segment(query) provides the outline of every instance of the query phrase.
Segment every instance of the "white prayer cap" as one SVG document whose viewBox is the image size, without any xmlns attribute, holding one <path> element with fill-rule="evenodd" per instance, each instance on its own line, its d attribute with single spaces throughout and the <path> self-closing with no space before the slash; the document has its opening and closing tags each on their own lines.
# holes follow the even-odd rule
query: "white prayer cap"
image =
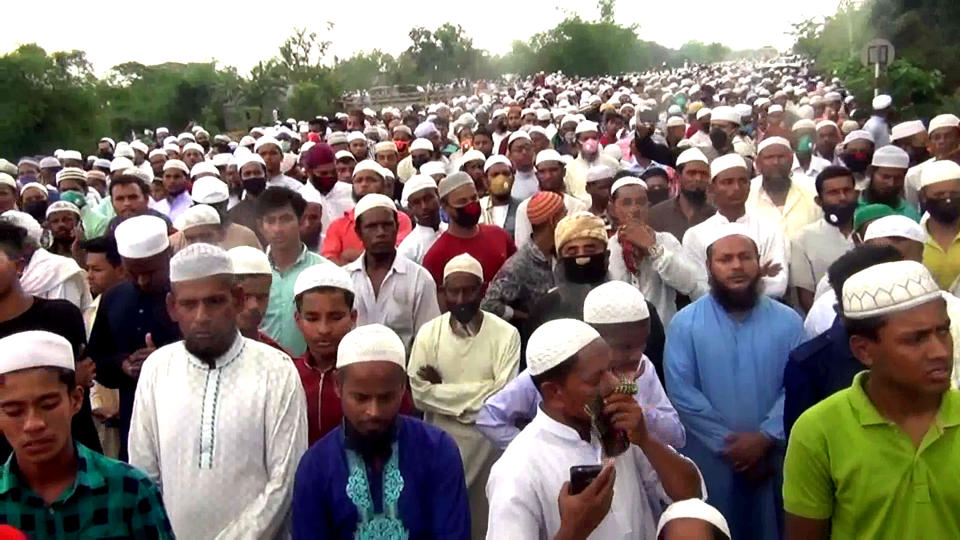
<svg viewBox="0 0 960 540">
<path fill-rule="evenodd" d="M 956 129 L 960 124 L 960 118 L 952 114 L 942 114 L 932 118 L 929 124 L 928 131 L 931 133 L 937 129 L 948 127 Z"/>
<path fill-rule="evenodd" d="M 204 152 L 203 148 L 199 143 L 192 142 L 183 146 L 182 150 L 185 154 L 186 151 L 193 150 L 203 154 Z"/>
<path fill-rule="evenodd" d="M 364 171 L 371 171 L 383 178 L 385 177 L 384 170 L 382 166 L 374 160 L 367 159 L 359 162 L 355 167 L 353 171 L 353 175 L 355 178 L 357 174 Z"/>
<path fill-rule="evenodd" d="M 68 201 L 60 200 L 50 204 L 47 209 L 45 215 L 48 219 L 53 213 L 60 212 L 64 212 L 64 211 L 73 213 L 79 216 L 81 215 L 80 210 L 76 205 Z"/>
<path fill-rule="evenodd" d="M 784 109 L 781 105 L 777 104 L 772 104 L 768 109 L 768 114 L 784 113 Z"/>
<path fill-rule="evenodd" d="M 432 142 L 428 139 L 424 138 L 417 138 L 411 143 L 410 150 L 412 152 L 416 150 L 426 150 L 430 152 L 434 152 L 434 147 Z"/>
<path fill-rule="evenodd" d="M 246 152 L 238 158 L 237 165 L 238 171 L 240 170 L 245 166 L 251 163 L 255 163 L 259 164 L 261 168 L 265 169 L 265 163 L 263 159 L 257 154 L 252 152 Z"/>
<path fill-rule="evenodd" d="M 602 324 L 612 324 L 641 321 L 649 318 L 649 311 L 643 294 L 638 288 L 620 280 L 611 280 L 600 285 L 589 292 L 585 298 L 583 306 L 583 321 L 591 325 Z"/>
<path fill-rule="evenodd" d="M 374 145 L 374 154 L 385 152 L 389 152 L 398 153 L 398 149 L 395 143 L 391 140 L 387 141 L 383 141 L 379 142 Z"/>
<path fill-rule="evenodd" d="M 220 217 L 216 210 L 207 204 L 198 204 L 188 208 L 180 214 L 174 223 L 175 228 L 181 231 L 185 231 L 196 226 L 209 225 L 221 225 Z"/>
<path fill-rule="evenodd" d="M 551 114 L 549 110 L 544 108 L 541 108 L 536 110 L 537 121 L 547 121 L 551 120 Z"/>
<path fill-rule="evenodd" d="M 212 162 L 208 161 L 203 161 L 194 165 L 190 172 L 190 177 L 194 178 L 202 174 L 211 174 L 219 178 L 220 174 L 218 169 L 214 166 Z"/>
<path fill-rule="evenodd" d="M 757 146 L 757 154 L 761 153 L 767 148 L 777 145 L 782 146 L 792 151 L 791 145 L 788 140 L 782 137 L 776 136 L 764 138 L 765 139 Z"/>
<path fill-rule="evenodd" d="M 530 336 L 526 350 L 528 370 L 531 376 L 536 376 L 542 374 L 559 365 L 576 354 L 582 349 L 594 341 L 601 338 L 600 334 L 595 329 L 585 322 L 573 319 L 556 319 L 547 322 L 537 328 Z"/>
<path fill-rule="evenodd" d="M 390 197 L 379 193 L 370 193 L 363 196 L 357 203 L 354 210 L 354 214 L 355 218 L 359 218 L 364 213 L 375 208 L 384 208 L 392 211 L 396 214 L 396 205 Z"/>
<path fill-rule="evenodd" d="M 38 182 L 29 182 L 20 187 L 20 193 L 21 198 L 25 192 L 30 189 L 36 189 L 42 192 L 45 198 L 49 199 L 49 193 L 44 185 Z"/>
<path fill-rule="evenodd" d="M 361 141 L 366 142 L 366 138 L 362 132 L 358 131 L 352 131 L 347 134 L 347 142 Z"/>
<path fill-rule="evenodd" d="M 463 154 L 459 161 L 458 170 L 466 164 L 474 161 L 478 161 L 485 162 L 487 158 L 483 153 L 476 149 L 472 149 Z"/>
<path fill-rule="evenodd" d="M 247 147 L 254 146 L 256 142 L 256 139 L 249 135 L 246 135 L 240 138 L 239 145 L 241 147 Z"/>
<path fill-rule="evenodd" d="M 163 148 L 165 154 L 168 152 L 175 152 L 179 154 L 180 150 L 179 145 L 178 147 L 176 143 L 168 143 L 170 144 L 165 144 Z"/>
<path fill-rule="evenodd" d="M 134 259 L 148 258 L 158 254 L 168 249 L 169 245 L 166 222 L 159 217 L 151 215 L 141 215 L 126 219 L 115 229 L 115 235 L 118 251 L 122 257 Z"/>
<path fill-rule="evenodd" d="M 355 295 L 355 290 L 352 278 L 344 268 L 328 262 L 311 265 L 302 271 L 297 278 L 294 285 L 294 298 L 298 297 L 303 293 L 310 290 L 323 287 L 338 288 Z"/>
<path fill-rule="evenodd" d="M 842 296 L 843 313 L 846 318 L 858 320 L 900 312 L 942 298 L 940 289 L 929 270 L 920 263 L 914 261 L 905 260 L 874 265 L 858 272 L 847 279 L 843 285 Z"/>
<path fill-rule="evenodd" d="M 511 161 L 505 156 L 501 154 L 495 154 L 487 158 L 484 165 L 484 172 L 486 173 L 493 165 L 500 164 L 506 165 L 508 167 L 512 170 L 513 166 Z"/>
<path fill-rule="evenodd" d="M 178 159 L 169 159 L 163 163 L 163 171 L 167 171 L 169 169 L 176 169 L 182 171 L 184 174 L 189 176 L 190 171 L 186 164 L 182 161 Z"/>
<path fill-rule="evenodd" d="M 327 138 L 326 142 L 330 145 L 346 144 L 348 142 L 346 133 L 340 131 L 336 131 L 331 133 Z"/>
<path fill-rule="evenodd" d="M 212 163 L 214 167 L 218 167 L 227 166 L 232 158 L 232 154 L 226 153 L 217 153 L 212 158 Z M 218 173 L 219 176 L 219 170 Z"/>
<path fill-rule="evenodd" d="M 696 113 L 696 120 L 700 120 L 705 116 L 711 115 L 712 111 L 712 109 L 707 107 L 701 107 Z"/>
<path fill-rule="evenodd" d="M 29 214 L 15 210 L 9 210 L 0 215 L 0 219 L 25 230 L 28 239 L 34 243 L 39 244 L 42 234 L 42 226 Z"/>
<path fill-rule="evenodd" d="M 428 189 L 437 190 L 437 183 L 431 176 L 424 174 L 418 174 L 409 178 L 404 184 L 401 197 L 401 202 L 405 207 L 410 196 L 418 192 Z"/>
<path fill-rule="evenodd" d="M 847 144 L 854 141 L 859 140 L 866 140 L 872 143 L 875 143 L 873 136 L 867 131 L 859 129 L 855 129 L 847 134 L 844 139 L 843 144 Z"/>
<path fill-rule="evenodd" d="M 803 118 L 799 120 L 794 123 L 791 129 L 792 131 L 809 130 L 816 130 L 816 125 L 812 119 Z"/>
<path fill-rule="evenodd" d="M 149 151 L 149 147 L 143 142 L 139 140 L 136 140 L 130 143 L 130 147 L 135 150 L 140 151 L 141 153 L 146 155 Z"/>
<path fill-rule="evenodd" d="M 455 190 L 466 185 L 474 185 L 472 178 L 467 174 L 463 172 L 456 172 L 442 179 L 438 184 L 438 192 L 440 199 L 445 197 Z"/>
<path fill-rule="evenodd" d="M 175 283 L 206 278 L 219 275 L 233 275 L 234 271 L 231 258 L 221 247 L 204 243 L 195 243 L 189 245 L 178 252 L 170 259 L 170 282 Z"/>
<path fill-rule="evenodd" d="M 391 329 L 381 324 L 369 324 L 354 328 L 342 338 L 338 347 L 336 368 L 340 369 L 353 364 L 376 361 L 394 363 L 404 370 L 406 365 L 406 353 L 404 345 L 399 336 Z"/>
<path fill-rule="evenodd" d="M 502 108 L 501 108 L 494 110 L 492 114 L 491 115 L 491 119 L 495 119 L 501 117 L 505 117 L 507 113 L 506 109 Z"/>
<path fill-rule="evenodd" d="M 613 179 L 616 174 L 616 170 L 612 167 L 603 164 L 599 164 L 590 167 L 587 172 L 586 182 L 590 183 L 606 179 Z"/>
<path fill-rule="evenodd" d="M 616 192 L 616 191 L 623 187 L 632 185 L 641 186 L 646 190 L 647 186 L 646 182 L 638 178 L 631 176 L 626 176 L 618 179 L 614 182 L 611 188 L 610 193 L 611 198 Z"/>
<path fill-rule="evenodd" d="M 907 138 L 921 133 L 925 133 L 926 129 L 921 120 L 912 120 L 910 121 L 902 122 L 893 126 L 890 138 L 891 142 Z"/>
<path fill-rule="evenodd" d="M 117 145 L 114 155 L 116 157 L 122 157 L 130 159 L 134 159 L 134 152 L 132 148 L 126 142 L 122 141 Z"/>
<path fill-rule="evenodd" d="M 711 122 L 722 121 L 733 123 L 740 126 L 741 120 L 741 116 L 733 107 L 727 106 L 720 106 L 712 109 L 711 114 Z"/>
<path fill-rule="evenodd" d="M 877 149 L 873 155 L 871 165 L 875 167 L 887 167 L 905 169 L 909 168 L 909 155 L 902 149 L 894 145 L 887 145 Z"/>
<path fill-rule="evenodd" d="M 356 162 L 356 157 L 348 150 L 339 150 L 335 155 L 335 160 L 348 159 L 352 160 Z"/>
<path fill-rule="evenodd" d="M 683 118 L 679 116 L 672 116 L 667 120 L 666 125 L 668 128 L 673 127 L 682 127 L 686 125 L 686 124 Z"/>
<path fill-rule="evenodd" d="M 17 182 L 13 177 L 8 174 L 4 173 L 0 173 L 0 185 L 5 185 L 11 188 L 16 192 L 17 188 Z"/>
<path fill-rule="evenodd" d="M 938 160 L 924 166 L 921 171 L 921 188 L 940 182 L 954 180 L 960 180 L 960 165 L 951 160 Z"/>
<path fill-rule="evenodd" d="M 471 274 L 477 277 L 482 281 L 483 279 L 483 270 L 479 261 L 467 253 L 463 253 L 450 259 L 444 267 L 443 278 L 444 282 L 450 274 L 461 272 Z"/>
<path fill-rule="evenodd" d="M 890 95 L 884 94 L 880 94 L 873 98 L 872 103 L 872 108 L 875 110 L 883 110 L 888 108 L 892 103 L 892 99 Z"/>
<path fill-rule="evenodd" d="M 49 168 L 56 168 L 61 167 L 60 161 L 55 157 L 45 157 L 40 160 L 39 165 L 40 169 Z"/>
<path fill-rule="evenodd" d="M 706 164 L 710 162 L 700 149 L 696 148 L 690 148 L 680 153 L 675 163 L 678 167 L 689 162 L 696 161 Z"/>
<path fill-rule="evenodd" d="M 272 275 L 272 270 L 267 255 L 262 251 L 251 246 L 239 246 L 226 251 L 231 259 L 235 275 Z"/>
<path fill-rule="evenodd" d="M 672 503 L 663 513 L 660 518 L 657 529 L 657 537 L 659 538 L 664 527 L 671 521 L 675 519 L 695 519 L 706 521 L 724 534 L 727 539 L 731 538 L 731 534 L 726 520 L 720 511 L 698 498 L 683 500 Z"/>
<path fill-rule="evenodd" d="M 254 145 L 254 152 L 258 153 L 263 146 L 272 144 L 279 150 L 281 150 L 281 146 L 278 140 L 270 136 L 264 135 L 257 139 Z"/>
<path fill-rule="evenodd" d="M 727 170 L 735 168 L 740 168 L 747 169 L 746 163 L 740 155 L 734 153 L 730 153 L 719 157 L 713 160 L 710 165 L 710 170 L 711 178 L 714 178 L 721 173 Z"/>
<path fill-rule="evenodd" d="M 575 135 L 578 135 L 582 133 L 593 132 L 599 133 L 599 128 L 597 123 L 592 121 L 584 120 L 578 123 L 575 129 Z"/>
<path fill-rule="evenodd" d="M 110 172 L 112 173 L 116 171 L 128 168 L 134 166 L 133 162 L 129 159 L 125 157 L 115 157 L 110 163 Z"/>
<path fill-rule="evenodd" d="M 708 232 L 708 236 L 706 240 L 705 246 L 710 247 L 717 241 L 730 236 L 743 236 L 749 238 L 757 246 L 757 240 L 749 229 L 741 223 L 731 222 L 713 228 Z"/>
<path fill-rule="evenodd" d="M 557 163 L 561 166 L 564 166 L 564 162 L 562 160 L 560 154 L 556 150 L 552 149 L 546 149 L 539 152 L 538 153 L 535 160 L 535 166 L 539 167 L 538 166 L 543 163 L 552 161 Z"/>
<path fill-rule="evenodd" d="M 529 134 L 525 131 L 521 129 L 516 131 L 509 136 L 508 141 L 508 149 L 512 144 L 512 143 L 519 139 L 531 140 Z"/>
<path fill-rule="evenodd" d="M 157 148 L 149 152 L 148 157 L 148 159 L 153 157 L 156 156 L 162 156 L 166 157 L 166 153 L 165 150 Z"/>
<path fill-rule="evenodd" d="M 608 156 L 612 158 L 617 162 L 621 160 L 623 156 L 622 151 L 619 145 L 615 143 L 610 144 L 605 146 L 602 151 L 602 155 Z"/>
<path fill-rule="evenodd" d="M 822 120 L 816 124 L 816 130 L 819 131 L 825 127 L 831 127 L 839 131 L 839 128 L 836 123 L 831 120 Z"/>
<path fill-rule="evenodd" d="M 899 215 L 891 215 L 879 218 L 869 223 L 865 232 L 863 242 L 878 238 L 903 238 L 922 243 L 924 243 L 927 236 L 922 226 L 915 221 L 905 216 Z"/>
<path fill-rule="evenodd" d="M 4 353 L 0 358 L 0 374 L 6 374 L 21 370 L 44 367 L 60 368 L 75 371 L 73 347 L 67 339 L 51 332 L 35 330 L 30 330 L 9 335 L 0 339 L 0 348 Z"/>
<path fill-rule="evenodd" d="M 61 160 L 73 160 L 82 161 L 82 156 L 80 152 L 75 150 L 64 150 L 61 156 Z"/>
<path fill-rule="evenodd" d="M 424 174 L 432 177 L 434 175 L 446 175 L 446 168 L 443 162 L 439 161 L 431 161 L 424 164 L 420 167 L 420 174 Z"/>
</svg>

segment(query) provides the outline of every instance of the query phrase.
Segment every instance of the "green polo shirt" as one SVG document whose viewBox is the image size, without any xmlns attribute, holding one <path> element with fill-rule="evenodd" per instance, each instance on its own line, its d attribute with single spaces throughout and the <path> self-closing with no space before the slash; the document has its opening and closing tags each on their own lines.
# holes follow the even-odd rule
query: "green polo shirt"
<svg viewBox="0 0 960 540">
<path fill-rule="evenodd" d="M 57 499 L 49 505 L 21 479 L 14 454 L 10 456 L 0 471 L 0 523 L 9 524 L 34 539 L 91 538 L 173 538 L 174 536 L 157 487 L 142 471 L 126 464 L 106 457 L 76 443 L 78 467 L 77 476 L 72 486 L 63 491 Z"/>
<path fill-rule="evenodd" d="M 329 263 L 327 259 L 313 252 L 307 250 L 306 246 L 302 245 L 301 253 L 293 265 L 281 272 L 275 266 L 268 248 L 267 252 L 273 272 L 268 306 L 261 324 L 261 330 L 275 340 L 287 351 L 295 357 L 302 355 L 306 350 L 306 344 L 302 335 L 296 325 L 294 317 L 296 308 L 293 294 L 295 283 L 300 273 L 305 269 L 316 264 Z"/>
<path fill-rule="evenodd" d="M 960 392 L 951 389 L 944 394 L 939 412 L 918 448 L 898 426 L 880 415 L 862 388 L 869 373 L 865 371 L 856 375 L 851 387 L 836 393 L 808 410 L 798 419 L 791 433 L 785 458 L 783 491 L 784 507 L 787 512 L 805 518 L 831 521 L 831 537 L 835 539 L 960 539 Z"/>
<path fill-rule="evenodd" d="M 901 197 L 897 206 L 888 206 L 893 210 L 894 214 L 904 216 L 909 218 L 916 222 L 920 221 L 921 217 L 920 213 L 914 205 L 908 203 L 905 199 Z M 862 194 L 860 195 L 858 202 L 858 208 L 871 204 L 866 200 Z"/>
</svg>

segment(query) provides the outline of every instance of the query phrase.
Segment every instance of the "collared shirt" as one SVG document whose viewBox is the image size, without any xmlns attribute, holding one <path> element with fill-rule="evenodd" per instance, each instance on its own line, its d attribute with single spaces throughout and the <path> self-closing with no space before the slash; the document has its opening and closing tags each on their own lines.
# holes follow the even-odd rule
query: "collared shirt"
<svg viewBox="0 0 960 540">
<path fill-rule="evenodd" d="M 192 198 L 186 190 L 172 198 L 168 196 L 155 204 L 154 209 L 167 216 L 171 221 L 175 221 L 183 212 L 193 205 Z"/>
<path fill-rule="evenodd" d="M 534 303 L 554 287 L 553 257 L 548 258 L 535 243 L 529 242 L 522 247 L 503 264 L 490 283 L 481 303 L 482 309 L 505 319 L 513 319 L 514 309 L 529 314 Z"/>
<path fill-rule="evenodd" d="M 670 233 L 678 240 L 681 240 L 688 229 L 704 221 L 716 213 L 716 209 L 708 203 L 694 208 L 694 212 L 689 221 L 681 209 L 677 196 L 652 206 L 649 210 L 648 219 L 648 225 L 656 231 Z"/>
<path fill-rule="evenodd" d="M 398 334 L 409 353 L 415 335 L 426 322 L 440 315 L 437 297 L 437 286 L 430 274 L 424 268 L 402 256 L 395 256 L 376 294 L 365 265 L 365 257 L 362 253 L 356 260 L 344 267 L 353 280 L 356 295 L 353 308 L 358 312 L 357 325 L 379 323 L 388 326 Z"/>
<path fill-rule="evenodd" d="M 284 187 L 298 193 L 301 187 L 302 188 L 304 184 L 293 178 L 283 174 L 279 174 L 267 180 L 267 187 Z"/>
<path fill-rule="evenodd" d="M 282 271 L 278 269 L 270 256 L 272 279 L 268 306 L 261 323 L 261 329 L 278 342 L 284 349 L 297 356 L 303 354 L 306 349 L 306 344 L 301 333 L 297 327 L 294 318 L 294 313 L 296 309 L 293 292 L 296 279 L 303 270 L 316 264 L 331 263 L 327 259 L 307 250 L 306 246 L 302 245 L 300 254 L 293 265 Z M 269 258 L 270 250 L 268 246 L 267 253 Z"/>
<path fill-rule="evenodd" d="M 956 459 L 960 449 L 960 396 L 956 390 L 947 390 L 942 396 L 939 410 L 918 447 L 899 426 L 879 412 L 864 389 L 870 372 L 861 372 L 855 376 L 850 387 L 835 394 L 808 410 L 797 421 L 791 435 L 784 466 L 783 502 L 786 512 L 809 519 L 830 520 L 830 537 L 840 539 L 869 538 L 960 538 L 960 471 Z"/>
<path fill-rule="evenodd" d="M 324 236 L 321 252 L 323 256 L 332 261 L 343 264 L 350 261 L 341 261 L 341 255 L 346 250 L 362 251 L 364 246 L 355 229 L 355 218 L 354 209 L 352 208 L 331 223 Z M 398 224 L 396 245 L 399 245 L 412 229 L 412 223 L 409 217 L 403 212 L 397 212 Z"/>
<path fill-rule="evenodd" d="M 735 221 L 746 226 L 757 241 L 761 265 L 769 262 L 781 265 L 781 271 L 775 277 L 761 277 L 762 291 L 768 296 L 779 298 L 785 294 L 788 281 L 788 260 L 785 239 L 779 227 L 772 226 L 746 212 Z M 707 243 L 716 233 L 716 228 L 731 222 L 724 216 L 718 212 L 716 214 L 688 230 L 683 237 L 682 244 L 691 259 L 698 264 L 698 286 L 691 296 L 694 300 L 710 292 L 706 265 L 706 253 Z"/>
<path fill-rule="evenodd" d="M 791 185 L 787 193 L 784 205 L 780 208 L 773 202 L 762 186 L 763 176 L 756 176 L 751 182 L 750 192 L 746 204 L 746 211 L 760 220 L 765 221 L 770 225 L 777 226 L 787 239 L 791 238 L 798 233 L 801 228 L 823 218 L 822 210 L 815 202 L 816 193 L 811 180 L 807 177 L 793 174 L 791 180 Z"/>
<path fill-rule="evenodd" d="M 8 458 L 0 473 L 0 522 L 12 526 L 33 539 L 88 538 L 173 538 L 173 533 L 157 486 L 140 470 L 92 451 L 76 442 L 77 475 L 72 485 L 66 489 L 49 505 L 22 479 L 14 454 Z"/>
<path fill-rule="evenodd" d="M 801 228 L 791 241 L 789 277 L 790 285 L 813 292 L 821 278 L 826 274 L 828 267 L 842 255 L 854 247 L 852 236 L 844 236 L 838 227 L 831 225 L 824 218 Z"/>
<path fill-rule="evenodd" d="M 811 155 L 809 165 L 805 171 L 794 152 L 793 166 L 792 164 L 791 175 L 801 175 L 813 180 L 827 167 L 831 165 L 831 162 L 816 155 Z"/>
<path fill-rule="evenodd" d="M 518 424 L 526 424 L 536 416 L 538 407 L 542 399 L 534 384 L 528 371 L 524 370 L 501 390 L 487 399 L 476 418 L 476 428 L 500 448 L 506 448 L 521 430 Z M 677 413 L 667 396 L 651 361 L 644 355 L 638 369 L 639 375 L 635 382 L 638 388 L 635 398 L 643 409 L 645 422 L 651 435 L 662 443 L 681 448 L 686 444 L 685 432 Z"/>
<path fill-rule="evenodd" d="M 440 222 L 439 226 L 436 230 L 431 227 L 420 225 L 416 225 L 397 247 L 397 253 L 412 261 L 418 265 L 422 263 L 423 257 L 439 236 L 448 229 L 446 223 Z"/>
<path fill-rule="evenodd" d="M 174 532 L 181 538 L 271 538 L 283 535 L 288 526 L 290 501 L 297 464 L 307 447 L 307 425 L 304 393 L 297 371 L 289 357 L 271 347 L 237 334 L 228 351 L 212 360 L 212 367 L 187 351 L 182 341 L 157 349 L 142 365 L 129 441 L 130 463 L 146 472 L 161 488 Z"/>
<path fill-rule="evenodd" d="M 488 538 L 520 539 L 553 538 L 561 528 L 557 498 L 564 482 L 568 480 L 571 466 L 600 463 L 602 451 L 599 439 L 592 433 L 590 442 L 584 441 L 574 429 L 551 418 L 542 408 L 538 408 L 536 416 L 514 439 L 492 469 L 486 490 L 490 506 L 488 529 Z M 672 502 L 665 492 L 655 470 L 639 447 L 631 444 L 626 452 L 616 458 L 613 498 L 609 511 L 588 539 L 631 539 L 656 537 L 655 511 Z"/>
<path fill-rule="evenodd" d="M 299 188 L 299 192 L 305 201 L 318 203 L 322 206 L 321 223 L 321 233 L 325 234 L 332 222 L 337 218 L 354 208 L 355 203 L 352 197 L 352 184 L 337 181 L 326 195 L 322 193 L 309 181 Z"/>
<path fill-rule="evenodd" d="M 527 243 L 532 241 L 531 237 L 533 229 L 528 217 L 527 210 L 529 204 L 530 198 L 527 198 L 520 203 L 516 212 L 516 220 L 514 238 L 515 243 L 518 249 Z M 567 214 L 570 215 L 575 212 L 588 210 L 589 206 L 579 199 L 566 193 L 562 193 L 563 201 Z"/>
<path fill-rule="evenodd" d="M 935 240 L 929 232 L 929 221 L 924 224 L 924 229 L 927 234 L 923 249 L 922 263 L 930 270 L 941 289 L 948 290 L 954 285 L 960 272 L 960 230 L 946 250 Z"/>
</svg>

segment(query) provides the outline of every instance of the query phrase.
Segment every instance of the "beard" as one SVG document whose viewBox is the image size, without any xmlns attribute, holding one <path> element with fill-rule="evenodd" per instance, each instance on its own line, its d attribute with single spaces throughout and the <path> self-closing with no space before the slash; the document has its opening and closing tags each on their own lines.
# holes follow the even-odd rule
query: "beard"
<svg viewBox="0 0 960 540">
<path fill-rule="evenodd" d="M 713 275 L 709 275 L 709 283 L 712 295 L 725 311 L 730 312 L 738 312 L 747 311 L 753 308 L 756 304 L 759 298 L 760 292 L 760 282 L 761 276 L 758 274 L 750 283 L 746 289 L 742 290 L 734 290 L 727 287 L 715 279 Z"/>
<path fill-rule="evenodd" d="M 391 423 L 387 429 L 373 433 L 363 433 L 357 430 L 345 416 L 343 420 L 344 434 L 349 446 L 355 450 L 362 456 L 366 458 L 388 455 L 396 432 L 396 422 Z"/>
<path fill-rule="evenodd" d="M 874 203 L 883 204 L 895 209 L 899 204 L 900 200 L 900 196 L 898 192 L 888 193 L 881 193 L 875 190 L 871 181 L 867 188 L 867 197 L 870 202 Z"/>
</svg>

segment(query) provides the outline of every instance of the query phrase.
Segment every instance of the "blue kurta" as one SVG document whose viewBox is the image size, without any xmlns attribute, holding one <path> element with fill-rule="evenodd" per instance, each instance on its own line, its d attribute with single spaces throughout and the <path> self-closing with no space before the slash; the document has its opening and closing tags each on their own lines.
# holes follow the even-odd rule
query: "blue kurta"
<svg viewBox="0 0 960 540">
<path fill-rule="evenodd" d="M 802 340 L 802 321 L 796 313 L 783 304 L 761 295 L 755 307 L 741 321 L 732 319 L 709 293 L 677 313 L 668 329 L 664 358 L 667 391 L 688 434 L 683 453 L 693 459 L 703 474 L 711 503 L 721 511 L 730 525 L 732 537 L 738 539 L 773 539 L 780 537 L 782 509 L 781 497 L 783 445 L 783 373 L 790 353 Z M 755 432 L 761 431 L 779 442 L 767 458 L 774 474 L 759 484 L 753 484 L 743 475 L 734 472 L 732 467 L 721 455 L 726 437 L 736 432 Z"/>
<path fill-rule="evenodd" d="M 397 506 L 397 515 L 411 539 L 431 539 L 470 540 L 470 515 L 462 463 L 458 448 L 452 438 L 441 430 L 416 419 L 400 415 L 397 419 L 398 468 L 403 480 Z M 304 455 L 297 470 L 293 499 L 293 538 L 353 540 L 359 517 L 358 510 L 347 494 L 347 481 L 349 472 L 344 433 L 342 425 L 318 441 Z M 377 513 L 384 512 L 380 505 L 383 501 L 381 475 L 373 472 L 368 463 L 366 469 L 373 504 Z"/>
</svg>

